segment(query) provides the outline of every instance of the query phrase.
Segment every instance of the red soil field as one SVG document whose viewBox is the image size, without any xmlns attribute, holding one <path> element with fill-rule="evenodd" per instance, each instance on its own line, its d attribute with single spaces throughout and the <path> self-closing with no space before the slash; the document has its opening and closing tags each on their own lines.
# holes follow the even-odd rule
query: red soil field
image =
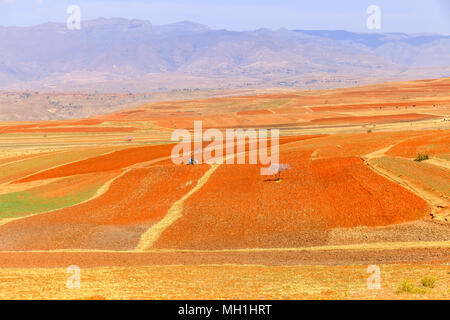
<svg viewBox="0 0 450 320">
<path fill-rule="evenodd" d="M 42 186 L 26 190 L 29 192 L 33 192 L 49 199 L 61 197 L 65 196 L 66 194 L 70 194 L 75 193 L 79 190 L 87 189 L 90 186 L 97 185 L 101 185 L 105 183 L 109 180 L 117 176 L 117 172 L 112 171 L 108 172 L 104 172 L 88 174 L 84 175 L 81 177 L 77 176 L 73 176 L 61 179 L 47 185 Z"/>
<path fill-rule="evenodd" d="M 228 115 L 225 116 L 219 115 L 214 119 L 199 116 L 197 117 L 188 117 L 174 118 L 172 117 L 158 118 L 154 120 L 154 123 L 159 126 L 166 128 L 174 128 L 193 129 L 195 120 L 201 120 L 202 122 L 203 128 L 215 128 L 230 127 L 230 124 L 237 125 L 245 125 L 246 123 L 245 119 L 236 121 L 235 117 Z"/>
<path fill-rule="evenodd" d="M 446 104 L 450 103 L 450 100 L 429 100 L 427 101 L 420 101 L 398 102 L 389 102 L 387 103 L 383 102 L 371 104 L 363 104 L 347 105 L 325 106 L 311 107 L 310 109 L 315 112 L 330 111 L 348 111 L 365 110 L 369 109 L 370 110 L 391 109 L 402 108 L 400 109 L 419 107 L 424 107 L 429 106 Z"/>
<path fill-rule="evenodd" d="M 170 156 L 173 144 L 166 145 L 162 145 L 143 147 L 131 148 L 114 152 L 106 155 L 99 156 L 84 160 L 62 166 L 39 173 L 17 181 L 19 183 L 45 179 L 69 176 L 88 173 L 99 172 L 121 169 L 135 164 L 152 160 L 159 158 Z"/>
<path fill-rule="evenodd" d="M 438 117 L 433 115 L 417 114 L 395 114 L 391 115 L 367 116 L 344 117 L 315 119 L 309 122 L 309 124 L 334 124 L 357 123 L 387 123 L 392 122 L 413 121 L 417 121 L 438 118 Z"/>
<path fill-rule="evenodd" d="M 30 154 L 18 156 L 3 158 L 0 159 L 0 165 L 2 165 L 17 161 L 24 160 L 24 159 L 36 157 L 41 156 L 48 154 L 49 153 L 34 153 Z"/>
<path fill-rule="evenodd" d="M 10 182 L 36 173 L 42 170 L 46 170 L 55 166 L 59 166 L 74 161 L 79 161 L 86 158 L 93 157 L 120 149 L 123 147 L 99 147 L 97 148 L 85 148 L 83 149 L 75 148 L 68 151 L 57 151 L 50 153 L 43 153 L 34 157 L 28 158 L 22 161 L 5 165 L 0 172 L 0 183 Z"/>
<path fill-rule="evenodd" d="M 7 205 L 4 211 L 0 211 L 0 218 L 16 218 L 52 211 L 61 208 L 68 207 L 87 200 L 94 195 L 98 188 L 109 180 L 115 177 L 118 173 L 110 172 L 101 172 L 103 173 L 88 174 L 82 176 L 63 178 L 41 186 L 25 189 L 17 193 L 15 197 L 16 201 L 19 205 L 19 211 L 16 206 Z M 0 223 L 3 221 L 0 219 Z"/>
<path fill-rule="evenodd" d="M 131 148 L 114 152 L 109 154 L 91 158 L 44 171 L 17 181 L 14 183 L 20 183 L 46 179 L 96 172 L 100 172 L 120 169 L 139 163 L 165 157 L 170 157 L 174 144 L 167 144 L 165 145 L 161 145 L 145 147 Z M 318 136 L 301 136 L 297 137 L 280 137 L 280 144 L 314 138 Z M 204 142 L 203 147 L 207 146 L 211 142 Z M 248 150 L 248 145 L 245 149 Z M 270 148 L 270 141 L 268 145 Z"/>
<path fill-rule="evenodd" d="M 62 121 L 47 123 L 39 124 L 39 127 L 44 128 L 44 127 L 63 126 L 74 126 L 78 125 L 82 126 L 91 125 L 98 125 L 103 123 L 104 121 L 103 120 L 91 119 L 83 119 L 79 120 L 67 121 Z"/>
<path fill-rule="evenodd" d="M 218 128 L 257 127 L 273 125 L 282 125 L 288 123 L 292 123 L 297 120 L 292 116 L 289 117 L 271 114 L 270 116 L 264 115 L 241 116 L 237 117 L 233 115 L 223 115 L 199 117 L 191 117 L 173 118 L 175 117 L 159 118 L 155 119 L 153 123 L 165 128 L 175 128 L 192 129 L 195 120 L 203 120 L 203 128 Z"/>
<path fill-rule="evenodd" d="M 5 212 L 0 223 L 0 280 L 5 298 L 101 299 L 106 298 L 225 298 L 330 298 L 447 298 L 448 290 L 446 263 L 450 256 L 448 245 L 449 224 L 434 212 L 448 210 L 449 177 L 446 160 L 450 160 L 448 120 L 450 82 L 450 78 L 341 89 L 152 103 L 140 107 L 90 119 L 80 120 L 3 123 L 0 127 L 0 139 L 5 146 L 0 163 L 1 208 Z M 174 165 L 169 157 L 175 144 L 140 146 L 149 142 L 167 143 L 172 128 L 192 128 L 194 120 L 204 120 L 203 128 L 248 128 L 279 127 L 282 134 L 317 134 L 280 137 L 280 162 L 292 168 L 281 173 L 281 182 L 273 176 L 260 176 L 260 165 L 221 165 L 205 174 L 211 167 L 207 165 Z M 371 264 L 381 265 L 383 279 L 381 292 L 367 292 L 367 266 Z M 70 290 L 66 287 L 68 265 L 82 266 L 82 290 Z M 416 289 L 427 293 L 395 293 L 402 279 L 411 280 Z M 160 238 L 140 237 L 162 220 Z M 436 278 L 436 288 L 423 288 L 421 281 L 425 277 Z M 419 153 L 429 153 L 431 160 L 418 163 L 412 160 Z M 138 130 L 132 142 L 126 140 L 128 130 Z M 407 122 L 438 118 L 440 120 L 411 124 Z M 201 177 L 205 177 L 200 188 L 191 194 Z M 248 88 L 243 94 L 261 93 Z M 41 133 L 59 133 L 46 137 Z M 26 133 L 7 136 L 9 132 Z M 221 90 L 216 95 L 228 94 Z"/>
<path fill-rule="evenodd" d="M 125 250 L 132 250 L 138 244 L 141 234 L 147 230 L 150 226 L 161 219 L 173 203 L 195 186 L 197 180 L 208 169 L 208 165 L 188 166 L 167 165 L 150 168 L 132 170 L 114 181 L 107 192 L 95 199 L 81 204 L 42 215 L 32 216 L 0 226 L 0 250 L 46 250 L 70 248 Z"/>
<path fill-rule="evenodd" d="M 376 123 L 383 124 L 388 123 L 417 121 L 437 118 L 445 114 L 449 101 L 445 91 L 446 86 L 434 87 L 449 79 L 440 79 L 432 82 L 410 82 L 379 85 L 344 89 L 328 90 L 313 92 L 309 91 L 292 93 L 268 94 L 203 99 L 186 101 L 181 100 L 146 104 L 133 110 L 121 111 L 108 115 L 98 117 L 98 119 L 113 121 L 149 121 L 162 128 L 178 128 L 191 129 L 195 120 L 203 120 L 203 128 L 224 128 L 274 126 L 310 126 L 319 125 L 332 126 L 341 124 L 356 125 L 367 123 Z M 338 112 L 353 110 L 373 110 L 374 114 L 369 116 L 347 116 Z M 436 115 L 421 114 L 419 110 L 413 111 L 415 107 L 422 108 L 429 108 L 436 111 Z M 393 115 L 375 115 L 379 108 L 393 110 Z M 411 110 L 409 114 L 398 114 L 395 109 Z"/>
<path fill-rule="evenodd" d="M 407 132 L 378 132 L 374 133 L 340 134 L 330 135 L 322 137 L 309 141 L 300 142 L 295 144 L 295 148 L 302 150 L 314 150 L 314 158 L 352 157 L 353 156 L 362 157 L 365 155 L 387 147 L 393 144 L 398 143 L 405 139 L 424 134 L 428 134 L 418 131 L 409 131 Z"/>
<path fill-rule="evenodd" d="M 287 114 L 298 115 L 302 115 L 306 114 L 311 113 L 309 109 L 310 108 L 300 106 L 298 107 L 282 107 L 271 110 L 276 114 L 282 114 L 286 115 Z"/>
<path fill-rule="evenodd" d="M 0 133 L 6 134 L 7 133 L 97 133 L 120 132 L 133 132 L 138 129 L 134 127 L 67 127 L 65 128 L 33 128 L 29 129 L 13 128 L 5 129 L 2 131 Z"/>
<path fill-rule="evenodd" d="M 150 270 L 154 270 L 158 266 L 172 265 L 180 268 L 176 272 L 167 274 L 165 284 L 175 276 L 185 277 L 186 266 L 216 265 L 218 269 L 214 277 L 219 277 L 221 282 L 225 282 L 229 279 L 222 279 L 224 265 L 240 264 L 244 267 L 255 268 L 260 268 L 264 266 L 314 265 L 320 266 L 339 265 L 359 265 L 363 270 L 361 276 L 366 276 L 366 267 L 375 261 L 385 264 L 408 263 L 427 263 L 426 268 L 440 267 L 445 268 L 444 264 L 450 257 L 450 250 L 443 248 L 414 248 L 410 249 L 372 250 L 363 249 L 359 250 L 320 250 L 272 251 L 254 251 L 234 252 L 230 251 L 216 252 L 212 251 L 170 252 L 69 252 L 0 252 L 0 268 L 64 268 L 62 272 L 64 276 L 61 282 L 65 285 L 67 267 L 75 262 L 80 268 L 115 267 L 152 266 Z M 323 276 L 328 275 L 329 281 L 334 282 L 336 273 L 330 273 L 321 266 L 318 274 Z M 129 273 L 123 277 L 125 288 L 130 284 L 130 279 L 136 279 L 132 268 Z M 174 292 L 180 292 L 180 286 L 176 283 L 172 285 Z M 270 280 L 279 273 L 277 272 L 268 276 Z M 164 293 L 167 289 L 167 285 L 160 289 Z M 253 274 L 254 279 L 259 279 L 258 275 Z M 208 299 L 218 299 L 216 295 Z M 43 275 L 39 274 L 36 278 L 40 279 Z M 117 284 L 114 280 L 114 285 L 117 290 Z M 161 268 L 157 268 L 155 272 L 159 272 Z M 292 276 L 288 282 L 292 284 Z M 304 278 L 308 276 L 308 269 Z M 399 273 L 400 280 L 403 273 Z M 184 299 L 191 299 L 187 295 Z M 23 280 L 22 276 L 16 278 Z M 407 265 L 409 270 L 412 265 Z M 216 290 L 222 290 L 218 286 Z M 199 275 L 202 279 L 204 274 Z M 114 272 L 110 270 L 104 272 Z M 393 285 L 397 285 L 397 281 Z"/>
<path fill-rule="evenodd" d="M 29 125 L 22 125 L 4 126 L 0 126 L 0 134 L 3 133 L 9 132 L 11 130 L 15 130 L 28 129 L 37 127 L 37 124 L 33 124 Z"/>
<path fill-rule="evenodd" d="M 183 216 L 167 229 L 155 244 L 154 248 L 205 249 L 258 248 L 311 246 L 326 243 L 328 229 L 340 227 L 348 228 L 359 226 L 381 226 L 421 219 L 427 216 L 428 206 L 425 201 L 405 189 L 373 172 L 358 158 L 339 158 L 310 161 L 310 151 L 297 152 L 292 151 L 281 156 L 282 163 L 289 163 L 292 169 L 283 173 L 281 182 L 265 181 L 272 177 L 261 177 L 257 166 L 243 165 L 230 166 L 224 165 L 218 168 L 205 186 L 186 201 Z"/>
<path fill-rule="evenodd" d="M 406 141 L 400 143 L 391 148 L 386 154 L 390 155 L 406 157 L 416 157 L 418 153 L 433 155 L 446 154 L 450 154 L 450 132 L 446 131 L 436 131 L 429 133 L 425 133 L 418 137 L 410 139 Z"/>
<path fill-rule="evenodd" d="M 156 117 L 154 115 L 152 121 L 157 125 L 164 128 L 177 128 L 192 129 L 195 120 L 203 120 L 203 128 L 226 128 L 245 127 L 278 126 L 297 126 L 320 125 L 356 124 L 373 123 L 381 124 L 386 123 L 403 122 L 420 121 L 438 118 L 438 116 L 412 113 L 410 114 L 399 114 L 372 116 L 341 116 L 337 113 L 325 112 L 310 112 L 297 108 L 282 109 L 274 109 L 274 113 L 264 110 L 256 110 L 249 115 L 246 111 L 238 112 L 238 116 L 227 114 L 221 114 L 213 116 L 207 116 L 203 115 L 197 116 L 188 116 L 178 117 L 174 116 Z M 271 114 L 262 114 L 263 111 L 269 112 Z"/>
<path fill-rule="evenodd" d="M 20 180 L 15 182 L 19 183 L 54 178 L 64 177 L 74 175 L 96 172 L 100 172 L 120 169 L 139 163 L 165 157 L 170 157 L 174 144 L 162 145 L 146 147 L 131 148 L 114 152 L 106 155 L 99 156 L 58 167 L 53 169 L 47 170 Z M 297 137 L 280 137 L 280 144 L 284 144 L 290 142 L 313 138 L 318 136 L 301 136 Z M 203 146 L 209 145 L 209 142 L 204 142 Z M 267 144 L 270 148 L 270 143 Z"/>
<path fill-rule="evenodd" d="M 30 130 L 37 128 L 45 128 L 63 126 L 81 126 L 96 125 L 100 124 L 104 122 L 103 120 L 91 119 L 82 119 L 80 120 L 64 121 L 42 122 L 24 125 L 0 126 L 0 133 L 5 133 L 24 132 L 22 131 L 29 132 L 42 132 L 40 131 L 36 131 Z M 66 128 L 69 129 L 75 129 L 73 128 Z M 71 131 L 66 131 L 69 132 Z"/>
<path fill-rule="evenodd" d="M 420 185 L 425 190 L 431 190 L 436 191 L 448 197 L 450 196 L 450 170 L 427 163 L 426 161 L 422 162 L 416 162 L 409 159 L 389 158 L 378 158 L 373 160 L 377 164 L 394 173 L 401 176 L 404 180 L 406 178 L 413 181 L 415 185 Z"/>
<path fill-rule="evenodd" d="M 268 110 L 251 110 L 247 111 L 242 111 L 235 113 L 238 115 L 262 115 L 271 114 L 273 113 Z"/>
</svg>

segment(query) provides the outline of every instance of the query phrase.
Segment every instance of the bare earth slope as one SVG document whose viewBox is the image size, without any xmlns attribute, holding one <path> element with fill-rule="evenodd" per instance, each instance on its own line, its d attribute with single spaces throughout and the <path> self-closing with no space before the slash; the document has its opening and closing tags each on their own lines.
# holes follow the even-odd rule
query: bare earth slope
<svg viewBox="0 0 450 320">
<path fill-rule="evenodd" d="M 154 103 L 93 118 L 71 121 L 11 122 L 0 124 L 0 298 L 232 298 L 241 297 L 249 299 L 266 298 L 448 298 L 450 251 L 450 120 L 450 82 L 449 78 L 335 90 L 286 93 Z M 280 128 L 280 161 L 291 165 L 278 182 L 259 174 L 260 165 L 174 165 L 170 159 L 173 143 L 169 138 L 174 128 L 192 129 L 194 120 L 203 120 L 203 128 Z M 382 269 L 383 288 L 376 292 L 366 290 L 366 266 L 375 264 Z M 70 264 L 82 267 L 82 289 L 73 292 L 65 287 L 65 270 Z M 397 293 L 397 285 L 406 278 L 418 288 L 412 293 Z M 436 288 L 422 288 L 420 282 L 424 276 L 436 277 Z M 145 289 L 144 274 L 152 274 L 154 286 Z M 418 153 L 427 154 L 430 160 L 414 161 Z M 309 280 L 291 282 L 309 272 Z M 221 281 L 206 281 L 220 277 Z"/>
</svg>

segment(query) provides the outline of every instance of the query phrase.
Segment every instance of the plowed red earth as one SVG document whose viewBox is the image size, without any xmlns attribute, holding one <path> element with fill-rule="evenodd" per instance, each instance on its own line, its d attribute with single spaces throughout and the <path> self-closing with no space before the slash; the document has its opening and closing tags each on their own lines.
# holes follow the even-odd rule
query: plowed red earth
<svg viewBox="0 0 450 320">
<path fill-rule="evenodd" d="M 188 117 L 178 118 L 174 117 L 157 119 L 155 121 L 156 124 L 162 127 L 169 128 L 175 128 L 192 129 L 195 120 L 202 120 L 204 128 L 217 128 L 258 127 L 272 125 L 284 125 L 287 123 L 293 123 L 297 120 L 293 117 L 289 117 L 277 115 L 261 115 L 241 116 L 237 117 L 233 115 L 216 115 L 218 116 L 202 117 Z"/>
<path fill-rule="evenodd" d="M 268 110 L 250 110 L 246 111 L 243 111 L 237 112 L 237 115 L 264 115 L 271 114 L 273 113 Z"/>
<path fill-rule="evenodd" d="M 23 178 L 29 175 L 35 174 L 40 171 L 57 166 L 63 165 L 70 162 L 77 161 L 114 151 L 122 147 L 99 147 L 97 148 L 74 149 L 67 151 L 57 151 L 50 153 L 43 153 L 34 157 L 24 159 L 18 162 L 5 165 L 0 172 L 0 183 L 10 182 L 19 179 Z"/>
<path fill-rule="evenodd" d="M 3 165 L 17 161 L 18 161 L 30 158 L 41 156 L 48 154 L 49 153 L 35 153 L 33 154 L 24 155 L 20 156 L 10 157 L 0 159 L 0 165 Z"/>
<path fill-rule="evenodd" d="M 432 115 L 411 113 L 412 114 L 399 114 L 372 116 L 337 116 L 333 117 L 334 114 L 328 113 L 310 113 L 300 112 L 280 113 L 280 110 L 275 109 L 275 114 L 262 114 L 262 110 L 249 114 L 240 112 L 238 118 L 231 115 L 223 115 L 211 117 L 182 117 L 159 118 L 155 119 L 155 123 L 161 127 L 172 128 L 180 128 L 191 129 L 195 120 L 202 120 L 204 128 L 223 128 L 263 126 L 275 125 L 282 126 L 297 126 L 318 125 L 359 124 L 372 123 L 381 124 L 385 123 L 406 122 L 434 119 L 440 117 Z"/>
<path fill-rule="evenodd" d="M 103 120 L 91 119 L 80 119 L 82 120 L 67 121 L 51 122 L 47 123 L 39 124 L 39 127 L 43 128 L 44 127 L 63 126 L 74 126 L 78 125 L 82 126 L 91 125 L 98 125 L 103 123 Z"/>
<path fill-rule="evenodd" d="M 117 172 L 110 171 L 112 172 L 104 172 L 89 174 L 85 175 L 81 177 L 75 176 L 61 179 L 49 184 L 26 190 L 43 196 L 49 199 L 55 198 L 62 197 L 68 194 L 76 194 L 80 190 L 85 190 L 89 188 L 89 186 L 101 185 L 114 178 L 117 174 Z"/>
<path fill-rule="evenodd" d="M 410 179 L 417 185 L 421 186 L 422 189 L 427 190 L 432 190 L 441 193 L 447 197 L 450 196 L 450 169 L 443 168 L 427 163 L 427 161 L 421 162 L 413 161 L 409 159 L 391 158 L 383 157 L 385 158 L 378 158 L 373 160 L 376 164 L 381 166 L 399 176 Z"/>
<path fill-rule="evenodd" d="M 20 183 L 46 179 L 62 177 L 81 174 L 114 170 L 124 168 L 139 163 L 149 161 L 160 158 L 170 157 L 174 144 L 168 144 L 166 145 L 162 145 L 145 147 L 131 148 L 114 152 L 106 155 L 99 156 L 69 164 L 45 171 L 39 173 L 16 181 L 15 183 Z M 280 144 L 285 144 L 291 142 L 314 138 L 320 136 L 301 136 L 297 137 L 280 137 Z M 204 142 L 203 145 L 205 147 L 211 143 L 209 142 Z M 270 148 L 270 139 L 268 145 Z M 246 149 L 248 152 L 248 143 Z M 194 150 L 192 146 L 190 150 Z M 235 149 L 237 152 L 237 147 Z"/>
<path fill-rule="evenodd" d="M 97 249 L 130 250 L 135 248 L 139 241 L 141 234 L 147 230 L 150 226 L 161 219 L 173 203 L 194 187 L 198 179 L 210 167 L 206 165 L 190 166 L 180 166 L 168 165 L 142 169 L 135 169 L 131 171 L 114 181 L 106 193 L 95 199 L 82 204 L 41 215 L 28 217 L 20 220 L 14 221 L 0 227 L 0 250 L 46 250 L 72 248 Z"/>
<path fill-rule="evenodd" d="M 69 164 L 35 174 L 21 180 L 16 183 L 35 181 L 45 179 L 62 177 L 81 174 L 114 170 L 124 168 L 135 164 L 152 160 L 163 157 L 170 156 L 173 145 L 160 145 L 155 146 L 132 148 L 118 151 L 108 154 Z"/>
<path fill-rule="evenodd" d="M 329 265 L 361 265 L 363 269 L 362 274 L 366 276 L 366 266 L 376 262 L 389 264 L 402 263 L 427 263 L 428 268 L 445 264 L 450 259 L 450 250 L 445 248 L 415 248 L 411 249 L 371 250 L 324 250 L 310 251 L 306 250 L 290 251 L 254 251 L 234 252 L 230 251 L 218 252 L 211 251 L 207 252 L 109 252 L 0 252 L 0 268 L 64 268 L 64 278 L 61 282 L 65 285 L 67 267 L 75 262 L 82 268 L 93 268 L 105 266 L 117 267 L 178 265 L 180 269 L 168 274 L 161 292 L 166 292 L 168 285 L 175 275 L 184 277 L 185 266 L 217 265 L 218 270 L 216 275 L 223 284 L 228 280 L 222 271 L 223 265 L 239 264 L 246 265 L 284 266 L 301 265 L 317 265 L 322 266 Z M 336 274 L 321 267 L 320 271 L 321 275 L 327 274 L 334 283 Z M 127 286 L 134 275 L 133 270 L 122 277 Z M 180 292 L 180 285 L 172 283 L 173 292 Z M 266 278 L 268 282 L 272 283 L 273 276 L 271 275 Z M 259 274 L 253 274 L 253 279 L 260 280 Z M 404 273 L 400 273 L 398 282 L 403 278 Z M 114 269 L 110 269 L 105 272 L 114 272 Z M 393 299 L 399 299 L 397 294 Z M 186 295 L 186 300 L 192 297 Z M 287 282 L 292 283 L 291 277 Z M 43 276 L 38 274 L 37 279 Z M 115 288 L 117 283 L 113 281 Z M 216 299 L 215 295 L 210 299 Z"/>
<path fill-rule="evenodd" d="M 81 119 L 83 120 L 64 121 L 42 122 L 24 125 L 2 126 L 0 126 L 0 133 L 3 133 L 11 131 L 18 131 L 18 133 L 21 129 L 42 128 L 54 127 L 63 126 L 81 126 L 98 125 L 104 122 L 103 120 L 91 119 Z"/>
<path fill-rule="evenodd" d="M 260 177 L 258 167 L 247 165 L 230 166 L 224 165 L 219 167 L 203 188 L 186 201 L 183 216 L 167 229 L 155 244 L 156 248 L 208 249 L 309 246 L 325 243 L 327 235 L 325 231 L 336 227 L 381 226 L 425 218 L 429 209 L 426 202 L 405 189 L 374 173 L 359 158 L 339 158 L 309 161 L 310 152 L 291 152 L 282 156 L 282 162 L 290 164 L 292 170 L 282 173 L 282 182 L 264 181 L 272 177 Z"/>
<path fill-rule="evenodd" d="M 402 102 L 395 102 L 383 103 L 383 102 L 375 104 L 365 104 L 345 105 L 329 106 L 311 107 L 311 111 L 312 110 L 316 112 L 327 111 L 342 111 L 365 110 L 370 109 L 374 110 L 387 109 L 394 109 L 399 108 L 403 109 L 408 108 L 423 107 L 432 106 L 438 104 L 446 104 L 450 103 L 450 100 L 436 100 L 438 101 L 429 100 L 427 101 Z"/>
<path fill-rule="evenodd" d="M 132 132 L 137 130 L 137 128 L 131 127 L 78 127 L 56 128 L 51 128 L 45 127 L 47 128 L 32 128 L 28 129 L 14 128 L 4 128 L 0 133 L 5 133 L 3 134 L 10 133 L 96 133 L 119 132 Z"/>
<path fill-rule="evenodd" d="M 386 154 L 390 155 L 406 157 L 416 157 L 418 153 L 429 154 L 429 155 L 450 154 L 450 132 L 446 131 L 437 131 L 414 138 L 409 139 L 396 145 L 390 149 Z"/>
<path fill-rule="evenodd" d="M 338 134 L 321 137 L 309 141 L 305 141 L 294 144 L 296 149 L 303 150 L 314 150 L 314 158 L 324 158 L 347 157 L 355 156 L 362 157 L 365 155 L 387 147 L 413 137 L 424 134 L 424 133 L 416 131 L 409 131 L 405 132 L 380 132 L 369 134 L 365 133 L 351 134 Z"/>
<path fill-rule="evenodd" d="M 392 115 L 368 116 L 343 117 L 331 118 L 315 119 L 309 122 L 312 124 L 334 124 L 357 123 L 387 123 L 392 122 L 413 121 L 417 121 L 438 118 L 438 117 L 433 115 L 417 114 L 394 114 Z"/>
</svg>

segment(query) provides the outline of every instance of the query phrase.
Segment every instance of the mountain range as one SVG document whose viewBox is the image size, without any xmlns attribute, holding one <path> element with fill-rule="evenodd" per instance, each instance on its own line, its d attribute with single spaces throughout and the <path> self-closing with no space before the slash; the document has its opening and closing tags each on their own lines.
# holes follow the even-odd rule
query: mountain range
<svg viewBox="0 0 450 320">
<path fill-rule="evenodd" d="M 207 26 L 191 22 L 182 22 L 154 27 L 149 21 L 121 19 L 101 19 L 82 21 L 81 30 L 69 30 L 64 23 L 47 23 L 31 27 L 0 27 L 0 88 L 4 90 L 80 91 L 128 91 L 141 92 L 164 91 L 176 89 L 215 89 L 281 87 L 316 89 L 339 87 L 382 81 L 450 77 L 450 36 L 434 34 L 372 33 L 363 34 L 344 31 L 268 29 L 244 31 L 213 30 Z"/>
</svg>

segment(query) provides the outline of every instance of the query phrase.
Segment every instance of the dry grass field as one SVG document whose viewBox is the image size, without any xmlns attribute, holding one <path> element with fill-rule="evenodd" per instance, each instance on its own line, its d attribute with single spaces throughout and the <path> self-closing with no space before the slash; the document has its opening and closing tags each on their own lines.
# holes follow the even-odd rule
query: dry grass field
<svg viewBox="0 0 450 320">
<path fill-rule="evenodd" d="M 2 269 L 1 299 L 81 299 L 85 300 L 102 299 L 276 299 L 447 299 L 450 294 L 450 278 L 448 266 L 436 265 L 381 265 L 381 288 L 377 290 L 367 289 L 367 267 L 358 265 L 348 266 L 267 266 L 233 265 L 167 266 L 119 267 L 106 267 L 85 269 L 81 270 L 81 285 L 79 289 L 67 289 L 66 284 L 68 276 L 64 268 Z M 426 278 L 436 279 L 433 288 L 423 287 L 422 280 Z"/>
</svg>

